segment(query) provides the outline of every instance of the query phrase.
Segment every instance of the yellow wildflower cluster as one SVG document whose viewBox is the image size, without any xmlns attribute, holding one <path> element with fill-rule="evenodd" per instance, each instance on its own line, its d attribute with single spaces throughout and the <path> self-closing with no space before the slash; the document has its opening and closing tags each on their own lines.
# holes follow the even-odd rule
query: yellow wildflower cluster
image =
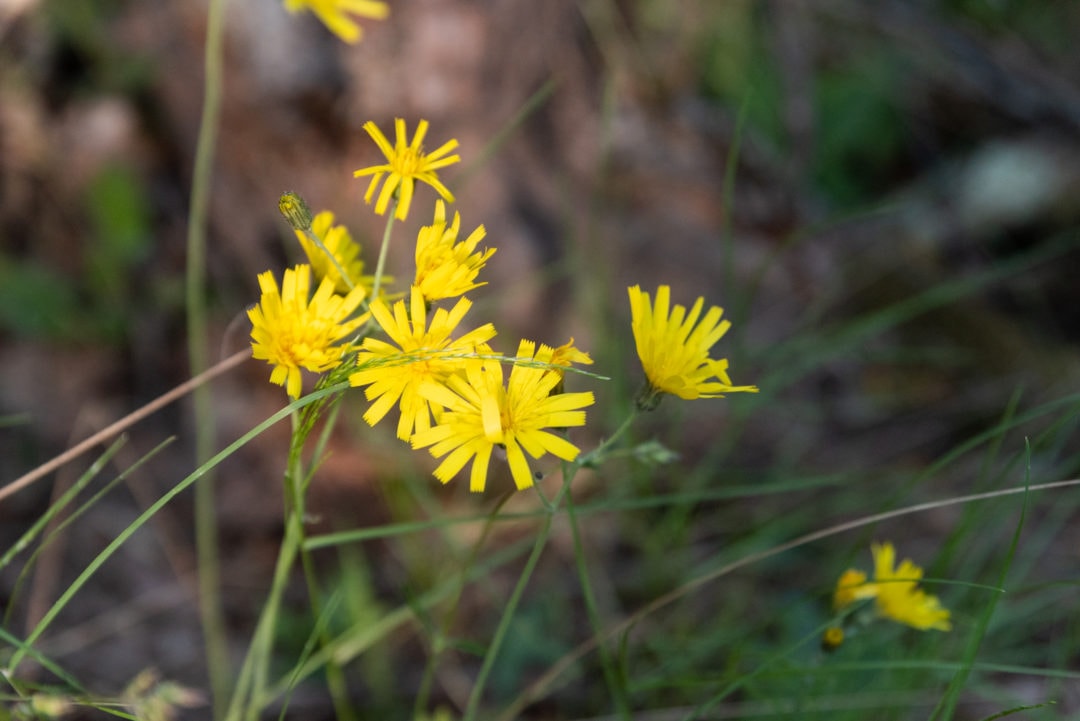
<svg viewBox="0 0 1080 721">
<path fill-rule="evenodd" d="M 363 388 L 370 405 L 363 417 L 372 426 L 398 408 L 397 437 L 441 460 L 433 475 L 445 484 L 471 463 L 470 490 L 483 491 L 492 455 L 504 456 L 517 489 L 529 487 L 534 480 L 528 459 L 548 455 L 574 462 L 580 450 L 565 438 L 566 430 L 585 425 L 585 408 L 595 403 L 592 392 L 565 392 L 563 375 L 573 364 L 592 364 L 591 358 L 571 341 L 557 348 L 522 339 L 514 357 L 501 356 L 489 346 L 497 331 L 489 322 L 461 334 L 457 331 L 473 303 L 464 295 L 486 284 L 477 279 L 496 249 L 478 247 L 487 234 L 482 224 L 461 240 L 461 214 L 449 216 L 445 203 L 454 199 L 436 172 L 459 161 L 456 140 L 449 140 L 430 153 L 423 151 L 428 122 L 421 119 L 410 142 L 404 120 L 396 119 L 393 146 L 373 122 L 363 125 L 387 162 L 357 170 L 353 177 L 372 177 L 363 199 L 369 204 L 379 189 L 374 212 L 405 220 L 420 182 L 438 192 L 432 223 L 420 229 L 415 243 L 415 275 L 405 297 L 392 303 L 378 291 L 393 279 L 383 274 L 384 247 L 374 275 L 366 275 L 359 246 L 328 210 L 313 216 L 298 195 L 283 195 L 279 208 L 292 225 L 309 263 L 286 271 L 282 292 L 269 271 L 258 278 L 263 292 L 259 305 L 249 311 L 254 355 L 274 366 L 270 381 L 285 386 L 290 398 L 300 397 L 303 369 L 321 374 L 335 369 L 334 380 L 347 378 L 350 386 Z M 709 358 L 710 350 L 729 328 L 720 308 L 712 307 L 702 316 L 705 300 L 699 297 L 691 309 L 671 304 L 669 286 L 659 286 L 654 302 L 636 286 L 629 288 L 633 332 L 647 381 L 638 403 L 644 410 L 654 408 L 663 393 L 687 399 L 716 397 L 728 392 L 757 391 L 753 386 L 734 386 L 727 374 L 727 360 Z M 359 3 L 308 3 L 313 8 L 361 11 Z M 312 275 L 320 283 L 313 297 L 309 292 Z"/>
<path fill-rule="evenodd" d="M 951 629 L 950 612 L 942 607 L 938 598 L 917 587 L 924 570 L 906 558 L 896 568 L 896 553 L 892 542 L 871 545 L 875 568 L 873 581 L 869 581 L 866 573 L 856 569 L 848 569 L 841 576 L 837 583 L 833 598 L 834 609 L 840 613 L 860 601 L 873 599 L 875 616 L 921 630 L 936 630 L 947 631 Z M 833 649 L 841 644 L 845 635 L 842 629 L 834 627 L 826 630 L 822 645 Z"/>
<path fill-rule="evenodd" d="M 359 247 L 345 227 L 334 224 L 334 215 L 326 210 L 313 217 L 300 197 L 287 193 L 278 205 L 293 227 L 309 263 L 287 271 L 281 293 L 270 271 L 259 276 L 263 299 L 251 311 L 253 355 L 272 364 L 271 382 L 284 385 L 290 398 L 300 397 L 303 370 L 319 373 L 343 369 L 351 386 L 361 387 L 371 404 L 363 417 L 372 426 L 398 408 L 397 437 L 442 459 L 434 475 L 445 484 L 471 461 L 470 489 L 482 492 L 495 449 L 504 453 L 516 487 L 525 488 L 534 483 L 527 456 L 537 459 L 547 454 L 572 462 L 580 450 L 563 436 L 566 429 L 585 425 L 585 408 L 595 403 L 592 392 L 563 392 L 564 370 L 572 364 L 593 362 L 571 342 L 556 348 L 521 340 L 516 357 L 502 357 L 488 345 L 497 333 L 489 322 L 464 333 L 457 331 L 473 303 L 464 294 L 485 285 L 477 279 L 495 248 L 477 249 L 486 234 L 481 225 L 460 241 L 461 217 L 456 211 L 450 220 L 444 201 L 454 199 L 435 171 L 459 161 L 452 139 L 429 155 L 422 150 L 428 122 L 421 121 L 410 143 L 403 120 L 396 120 L 396 143 L 392 146 L 372 122 L 364 126 L 386 157 L 387 163 L 357 170 L 354 177 L 373 176 L 364 199 L 369 202 L 382 184 L 374 212 L 384 215 L 393 203 L 394 217 L 405 219 L 420 181 L 438 191 L 432 224 L 421 228 L 416 239 L 414 280 L 405 297 L 392 303 L 374 290 L 393 280 L 379 269 L 367 276 Z M 312 275 L 320 282 L 314 297 L 309 292 Z M 504 384 L 503 364 L 511 366 Z"/>
</svg>

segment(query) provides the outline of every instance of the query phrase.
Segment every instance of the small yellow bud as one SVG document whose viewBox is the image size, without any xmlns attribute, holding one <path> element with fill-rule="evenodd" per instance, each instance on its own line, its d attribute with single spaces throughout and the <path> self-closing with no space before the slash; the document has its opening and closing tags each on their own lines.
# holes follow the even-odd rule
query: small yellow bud
<svg viewBox="0 0 1080 721">
<path fill-rule="evenodd" d="M 845 636 L 843 629 L 839 627 L 828 627 L 824 633 L 821 642 L 822 648 L 827 651 L 831 651 L 836 649 L 843 643 Z"/>
<path fill-rule="evenodd" d="M 279 211 L 294 229 L 300 231 L 307 231 L 311 229 L 313 220 L 311 212 L 304 200 L 297 194 L 291 191 L 283 194 L 279 200 Z"/>
</svg>

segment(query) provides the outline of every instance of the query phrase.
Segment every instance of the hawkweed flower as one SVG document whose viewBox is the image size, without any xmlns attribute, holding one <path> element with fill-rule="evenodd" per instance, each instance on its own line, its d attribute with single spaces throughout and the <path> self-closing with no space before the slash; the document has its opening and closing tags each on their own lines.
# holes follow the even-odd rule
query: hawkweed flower
<svg viewBox="0 0 1080 721">
<path fill-rule="evenodd" d="M 308 231 L 298 230 L 294 231 L 308 259 L 316 278 L 320 281 L 327 278 L 334 282 L 335 292 L 344 295 L 357 286 L 364 286 L 370 297 L 374 277 L 362 275 L 365 265 L 360 256 L 361 248 L 353 239 L 347 228 L 342 225 L 334 225 L 334 214 L 329 211 L 322 211 L 315 216 Z M 315 235 L 322 243 L 325 251 L 312 240 L 308 233 Z"/>
<path fill-rule="evenodd" d="M 328 29 L 344 41 L 351 44 L 358 42 L 362 35 L 362 28 L 349 15 L 354 15 L 370 19 L 385 19 L 389 14 L 389 6 L 380 0 L 285 0 L 285 6 L 288 11 L 294 13 L 307 9 L 311 10 Z"/>
<path fill-rule="evenodd" d="M 731 392 L 758 392 L 756 386 L 733 386 L 727 372 L 728 360 L 709 358 L 710 349 L 729 330 L 730 322 L 721 319 L 723 309 L 713 306 L 701 317 L 704 301 L 700 296 L 690 310 L 678 304 L 671 308 L 669 286 L 659 285 L 654 305 L 647 294 L 636 285 L 628 289 L 632 316 L 632 328 L 638 354 L 647 378 L 647 386 L 638 397 L 638 406 L 643 410 L 653 410 L 664 393 L 671 394 L 687 400 L 718 397 Z"/>
<path fill-rule="evenodd" d="M 865 573 L 856 569 L 847 569 L 839 579 L 834 593 L 833 604 L 835 610 L 840 613 L 861 600 L 873 599 L 875 616 L 922 630 L 936 630 L 947 631 L 951 629 L 950 612 L 942 607 L 938 598 L 917 587 L 924 571 L 909 559 L 903 560 L 898 568 L 895 564 L 895 549 L 891 543 L 872 544 L 875 569 L 873 581 L 868 581 Z M 834 627 L 827 630 L 822 642 L 825 648 L 836 648 L 843 639 L 843 632 L 837 635 Z"/>
<path fill-rule="evenodd" d="M 280 291 L 272 272 L 268 271 L 257 276 L 261 291 L 260 303 L 247 311 L 252 324 L 251 338 L 254 358 L 268 361 L 273 367 L 270 382 L 285 386 L 288 396 L 294 399 L 299 397 L 302 385 L 301 369 L 321 373 L 338 366 L 351 348 L 348 342 L 341 342 L 367 320 L 367 314 L 349 319 L 365 298 L 365 290 L 358 286 L 344 296 L 334 294 L 334 283 L 328 279 L 323 279 L 314 295 L 310 296 L 311 268 L 304 264 L 285 271 Z"/>
<path fill-rule="evenodd" d="M 354 177 L 373 176 L 364 197 L 366 203 L 370 203 L 376 189 L 386 175 L 386 179 L 376 203 L 375 212 L 380 215 L 384 215 L 391 199 L 397 193 L 398 201 L 395 217 L 399 220 L 406 220 L 417 181 L 426 183 L 435 189 L 442 198 L 449 202 L 454 202 L 454 196 L 438 178 L 436 171 L 460 161 L 460 155 L 446 155 L 459 146 L 457 139 L 451 139 L 432 152 L 425 154 L 423 150 L 423 140 L 429 125 L 426 120 L 421 120 L 411 143 L 407 142 L 406 123 L 399 118 L 395 120 L 396 141 L 393 147 L 379 128 L 370 120 L 362 126 L 376 143 L 388 162 L 354 171 Z"/>
<path fill-rule="evenodd" d="M 460 228 L 460 214 L 455 212 L 453 222 L 448 225 L 446 219 L 446 209 L 442 200 L 437 200 L 433 225 L 422 227 L 418 234 L 415 255 L 416 269 L 415 284 L 421 291 L 427 302 L 459 296 L 486 283 L 476 281 L 476 276 L 497 249 L 489 248 L 474 253 L 476 247 L 485 236 L 486 231 L 483 225 L 477 227 L 465 240 L 458 242 L 457 238 Z"/>
<path fill-rule="evenodd" d="M 428 429 L 431 424 L 431 414 L 439 410 L 417 392 L 424 383 L 444 383 L 454 371 L 462 367 L 465 358 L 476 355 L 475 349 L 497 335 L 494 327 L 488 323 L 455 339 L 451 336 L 471 306 L 471 302 L 463 296 L 450 311 L 441 308 L 436 310 L 429 324 L 426 319 L 426 305 L 419 289 L 412 286 L 409 306 L 402 300 L 395 303 L 391 312 L 380 298 L 370 304 L 371 313 L 392 343 L 371 337 L 365 338 L 356 359 L 359 370 L 349 376 L 350 385 L 360 387 L 366 386 L 365 395 L 372 403 L 363 418 L 374 427 L 396 403 L 400 405 L 400 415 L 396 437 L 407 442 L 415 432 Z"/>
<path fill-rule="evenodd" d="M 838 581 L 834 595 L 833 604 L 835 611 L 841 611 L 858 601 L 875 597 L 877 593 L 876 586 L 867 583 L 867 575 L 863 572 L 856 569 L 847 569 Z"/>
<path fill-rule="evenodd" d="M 550 364 L 550 370 L 560 375 L 560 381 L 552 390 L 553 394 L 562 393 L 564 389 L 563 377 L 566 369 L 576 364 L 581 365 L 590 365 L 594 362 L 589 355 L 574 346 L 574 339 L 570 338 L 566 344 L 553 348 L 542 344 L 536 354 L 535 360 L 540 363 Z"/>
<path fill-rule="evenodd" d="M 565 344 L 553 348 L 542 344 L 536 354 L 536 361 L 553 365 L 552 370 L 562 373 L 568 367 L 574 364 L 587 365 L 592 365 L 593 361 L 588 354 L 575 347 L 573 337 Z"/>
<path fill-rule="evenodd" d="M 875 607 L 880 615 L 891 620 L 921 630 L 933 629 L 947 631 L 951 629 L 950 612 L 942 607 L 937 597 L 926 593 L 918 587 L 918 581 L 922 578 L 923 570 L 909 559 L 903 560 L 899 567 L 895 567 L 895 549 L 891 543 L 872 544 L 875 568 L 874 578 L 876 590 Z"/>
<path fill-rule="evenodd" d="M 496 447 L 504 449 L 513 480 L 519 490 L 530 487 L 533 479 L 525 453 L 537 460 L 548 452 L 564 461 L 574 461 L 580 450 L 563 437 L 545 429 L 567 428 L 585 425 L 585 413 L 582 409 L 595 403 L 592 392 L 551 394 L 562 379 L 560 373 L 536 364 L 534 343 L 522 340 L 507 383 L 504 388 L 502 366 L 497 360 L 479 359 L 466 362 L 464 373 L 451 376 L 444 384 L 424 383 L 419 392 L 432 403 L 445 408 L 432 428 L 413 434 L 413 448 L 429 448 L 435 458 L 446 457 L 433 473 L 440 482 L 447 483 L 471 460 L 470 491 L 484 491 L 491 455 Z"/>
</svg>

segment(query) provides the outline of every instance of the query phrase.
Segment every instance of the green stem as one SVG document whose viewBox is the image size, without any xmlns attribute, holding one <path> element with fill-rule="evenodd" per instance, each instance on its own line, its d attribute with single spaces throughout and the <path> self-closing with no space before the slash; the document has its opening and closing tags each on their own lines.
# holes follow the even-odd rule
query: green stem
<svg viewBox="0 0 1080 721">
<path fill-rule="evenodd" d="M 301 230 L 305 235 L 329 260 L 350 291 L 354 289 L 354 284 L 348 276 L 344 268 L 342 267 L 337 258 L 325 245 L 321 239 L 310 229 Z"/>
<path fill-rule="evenodd" d="M 543 551 L 550 534 L 552 523 L 563 495 L 567 493 L 573 476 L 564 472 L 564 484 L 552 505 L 552 510 L 545 515 L 530 555 L 515 587 L 506 605 L 491 643 L 488 648 L 462 717 L 463 721 L 472 721 L 476 719 L 481 696 L 515 614 L 519 602 Z M 541 493 L 541 498 L 546 501 Z"/>
<path fill-rule="evenodd" d="M 241 719 L 247 721 L 258 721 L 262 701 L 266 696 L 268 666 L 273 650 L 273 642 L 281 600 L 302 541 L 302 524 L 296 515 L 289 515 L 286 531 L 280 550 L 271 588 L 241 674 L 241 679 L 252 686 L 246 710 L 240 692 L 235 695 L 226 720 Z"/>
<path fill-rule="evenodd" d="M 395 197 L 388 211 L 388 217 L 384 232 L 381 246 L 373 282 L 373 287 L 371 299 L 373 301 L 378 298 L 381 287 L 392 229 L 395 218 L 395 212 L 399 201 Z"/>
<path fill-rule="evenodd" d="M 611 448 L 631 426 L 636 419 L 640 411 L 634 406 L 630 413 L 617 430 L 594 449 L 575 460 L 578 467 L 594 467 L 600 465 L 603 461 L 607 453 Z"/>
<path fill-rule="evenodd" d="M 495 525 L 498 512 L 513 495 L 513 490 L 502 496 L 489 513 L 483 528 L 463 566 L 446 611 L 436 632 L 434 644 L 420 684 L 414 705 L 413 718 L 420 718 L 426 712 L 437 666 L 445 646 L 444 641 L 448 635 L 471 571 L 479 560 L 479 555 Z"/>
<path fill-rule="evenodd" d="M 571 493 L 567 493 L 566 507 L 571 529 L 577 569 L 585 603 L 588 618 L 594 637 L 600 637 L 604 628 L 601 623 L 589 577 L 584 548 Z M 620 718 L 628 721 L 632 718 L 625 688 L 605 643 L 599 643 L 598 647 L 603 673 Z M 564 467 L 564 474 L 568 471 Z"/>
<path fill-rule="evenodd" d="M 205 81 L 203 106 L 194 164 L 187 239 L 186 298 L 190 369 L 193 377 L 208 368 L 206 288 L 206 230 L 211 181 L 223 87 L 223 44 L 226 0 L 209 0 L 205 54 Z M 215 488 L 211 477 L 195 487 L 195 536 L 198 562 L 199 602 L 213 704 L 214 719 L 221 719 L 231 688 L 224 618 L 221 599 Z M 197 464 L 202 464 L 213 452 L 215 432 L 212 398 L 208 386 L 201 386 L 194 391 L 195 441 Z"/>
</svg>

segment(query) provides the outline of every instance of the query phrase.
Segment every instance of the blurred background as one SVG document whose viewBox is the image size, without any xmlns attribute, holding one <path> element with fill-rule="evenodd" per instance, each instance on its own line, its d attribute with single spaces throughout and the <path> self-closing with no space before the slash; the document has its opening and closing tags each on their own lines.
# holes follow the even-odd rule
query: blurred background
<svg viewBox="0 0 1080 721">
<path fill-rule="evenodd" d="M 574 498 L 592 509 L 583 525 L 603 616 L 614 621 L 719 564 L 839 521 L 926 500 L 1013 486 L 1076 476 L 1080 325 L 1080 4 L 1072 0 L 679 0 L 394 0 L 389 21 L 366 21 L 360 45 L 344 45 L 308 14 L 290 16 L 276 0 L 229 1 L 224 97 L 210 208 L 208 269 L 215 359 L 245 348 L 259 271 L 280 272 L 302 255 L 277 210 L 278 195 L 291 189 L 350 227 L 373 265 L 382 228 L 352 171 L 381 161 L 362 124 L 371 119 L 390 135 L 395 117 L 429 120 L 428 149 L 457 137 L 463 162 L 441 175 L 457 195 L 464 234 L 483 223 L 495 248 L 469 319 L 496 323 L 504 352 L 524 336 L 557 346 L 573 336 L 611 380 L 571 379 L 599 396 L 578 444 L 589 449 L 620 425 L 639 382 L 625 286 L 671 284 L 675 301 L 721 304 L 735 325 L 714 352 L 730 357 L 733 382 L 760 386 L 760 395 L 663 405 L 633 428 L 633 442 L 656 440 L 679 455 L 663 465 L 648 453 L 578 476 Z M 165 0 L 0 0 L 0 483 L 6 483 L 188 378 L 184 302 L 185 242 L 194 153 L 202 104 L 206 3 Z M 869 541 L 888 538 L 936 577 L 998 586 L 1003 568 L 1012 575 L 979 658 L 1035 669 L 1079 670 L 1077 492 L 1033 497 L 1015 561 L 1003 567 L 1023 502 L 1013 498 L 943 509 L 805 546 L 707 586 L 650 618 L 629 650 L 636 708 L 693 707 L 727 674 L 752 668 L 828 619 L 830 586 L 847 565 L 869 566 Z M 183 495 L 129 542 L 60 617 L 40 648 L 98 694 L 115 694 L 146 667 L 198 690 L 207 688 L 194 585 L 190 494 Z M 511 482 L 502 468 L 478 497 L 460 480 L 439 488 L 429 459 L 395 441 L 392 426 L 367 428 L 358 392 L 344 403 L 342 423 L 313 485 L 311 533 L 490 511 Z M 0 573 L 6 631 L 21 637 L 103 546 L 194 467 L 191 407 L 181 402 L 137 425 L 101 480 L 113 477 L 169 436 L 177 439 L 57 537 L 24 579 L 11 566 Z M 281 480 L 289 430 L 280 424 L 222 465 L 216 481 L 229 644 L 241 659 L 268 585 L 281 532 Z M 399 606 L 446 576 L 445 560 L 466 556 L 480 528 L 462 525 L 328 550 L 325 572 L 347 586 L 349 622 Z M 490 691 L 500 705 L 590 634 L 580 603 L 568 527 L 561 525 L 537 573 Z M 950 676 L 927 670 L 897 678 L 851 674 L 755 678 L 715 718 L 794 714 L 776 700 L 809 693 L 832 718 L 925 718 Z M 405 627 L 349 667 L 350 689 L 364 717 L 409 710 L 427 650 L 415 628 Z M 1080 710 L 1077 683 L 1051 675 L 981 672 L 972 678 L 957 717 L 977 719 L 1011 706 L 1057 700 L 1030 718 L 1068 718 Z M 900 633 L 842 648 L 850 657 L 957 659 L 988 601 L 986 591 L 945 585 L 932 588 L 955 613 L 953 635 Z M 286 403 L 267 366 L 251 361 L 212 385 L 221 448 Z M 610 712 L 593 654 L 525 715 L 563 719 Z M 91 455 L 0 503 L 0 548 L 6 549 L 91 462 Z M 489 638 L 516 568 L 467 593 L 456 633 L 477 643 Z M 409 278 L 414 231 L 429 221 L 434 192 L 423 186 L 391 249 L 390 272 Z M 452 709 L 466 696 L 478 659 L 461 649 L 438 675 L 436 697 Z M 298 688 L 289 718 L 333 718 L 325 693 L 315 684 Z M 310 626 L 299 583 L 282 653 L 295 658 Z M 531 524 L 499 524 L 491 549 L 530 536 Z M 804 647 L 788 663 L 827 664 Z M 518 494 L 509 508 L 535 509 L 531 494 Z"/>
</svg>

